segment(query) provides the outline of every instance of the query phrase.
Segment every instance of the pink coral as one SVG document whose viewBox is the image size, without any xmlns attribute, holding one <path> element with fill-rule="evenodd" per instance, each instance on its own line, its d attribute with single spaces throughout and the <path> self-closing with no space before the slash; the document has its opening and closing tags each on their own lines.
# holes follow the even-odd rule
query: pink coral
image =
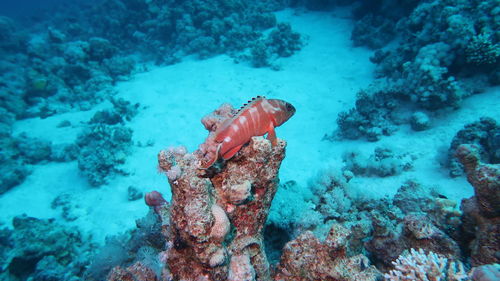
<svg viewBox="0 0 500 281">
<path fill-rule="evenodd" d="M 156 213 L 159 213 L 161 208 L 168 205 L 167 201 L 165 200 L 161 194 L 157 191 L 153 191 L 148 193 L 145 195 L 145 202 L 146 204 L 154 209 Z"/>
</svg>

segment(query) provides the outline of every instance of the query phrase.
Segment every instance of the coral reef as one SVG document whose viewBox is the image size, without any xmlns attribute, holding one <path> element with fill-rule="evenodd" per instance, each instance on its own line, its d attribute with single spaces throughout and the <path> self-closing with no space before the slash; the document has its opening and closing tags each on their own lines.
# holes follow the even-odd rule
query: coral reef
<svg viewBox="0 0 500 281">
<path fill-rule="evenodd" d="M 462 257 L 460 247 L 463 236 L 461 230 L 461 212 L 457 207 L 457 203 L 434 192 L 429 187 L 410 181 L 401 186 L 393 199 L 373 200 L 364 198 L 355 191 L 358 187 L 351 180 L 354 175 L 328 171 L 320 174 L 310 184 L 307 188 L 301 188 L 292 183 L 288 183 L 279 187 L 284 189 L 284 194 L 280 190 L 275 198 L 268 223 L 268 227 L 277 233 L 284 232 L 293 237 L 307 230 L 313 231 L 318 237 L 324 237 L 332 224 L 340 224 L 351 232 L 347 240 L 346 251 L 350 257 L 361 254 L 367 254 L 379 270 L 388 270 L 391 266 L 391 262 L 397 258 L 405 249 L 416 248 L 421 248 L 457 259 Z M 274 239 L 271 245 L 274 251 L 281 251 L 283 241 Z M 295 192 L 294 196 L 288 195 Z"/>
<path fill-rule="evenodd" d="M 395 27 L 395 21 L 379 16 L 375 16 L 372 14 L 366 14 L 363 18 L 356 22 L 351 35 L 351 39 L 355 46 L 367 46 L 371 48 L 376 49 L 380 48 L 384 46 L 388 43 L 396 36 Z"/>
<path fill-rule="evenodd" d="M 462 255 L 459 244 L 463 233 L 459 231 L 461 222 L 460 218 L 461 214 L 457 208 L 456 203 L 432 192 L 429 188 L 415 182 L 409 181 L 400 187 L 392 202 L 388 204 L 387 209 L 378 208 L 372 214 L 372 220 L 373 234 L 365 244 L 366 249 L 373 255 L 374 261 L 379 268 L 390 267 L 392 262 L 406 249 L 414 248 L 425 249 L 453 259 L 460 259 Z"/>
<path fill-rule="evenodd" d="M 125 163 L 127 153 L 132 143 L 131 139 L 132 135 L 132 130 L 123 126 L 108 126 L 101 124 L 97 124 L 89 127 L 78 137 L 77 143 L 80 149 L 79 154 L 77 158 L 78 162 L 78 167 L 87 178 L 90 185 L 97 186 L 107 183 L 108 178 L 116 174 L 125 174 L 126 172 L 120 169 L 119 165 Z"/>
<path fill-rule="evenodd" d="M 407 113 L 404 113 L 401 107 L 401 100 L 398 96 L 400 92 L 398 87 L 381 81 L 373 84 L 369 87 L 360 91 L 357 95 L 355 107 L 347 111 L 343 111 L 338 114 L 337 120 L 338 130 L 330 139 L 334 139 L 335 136 L 348 139 L 356 139 L 364 137 L 369 141 L 377 141 L 383 136 L 392 135 L 397 129 L 397 124 L 409 122 L 410 118 Z"/>
<path fill-rule="evenodd" d="M 272 12 L 286 5 L 281 1 L 256 1 L 240 0 L 230 1 L 212 0 L 208 1 L 194 0 L 187 1 L 167 0 L 142 1 L 106 0 L 96 5 L 84 5 L 78 2 L 66 3 L 61 11 L 53 6 L 49 17 L 40 17 L 34 26 L 25 26 L 8 17 L 0 16 L 0 114 L 0 138 L 2 143 L 11 143 L 10 128 L 17 119 L 37 117 L 45 118 L 57 114 L 75 110 L 88 110 L 98 103 L 112 98 L 115 93 L 111 88 L 116 82 L 128 79 L 137 69 L 138 63 L 174 63 L 185 55 L 196 54 L 202 58 L 224 53 L 234 57 L 236 61 L 245 60 L 256 66 L 271 66 L 276 69 L 280 68 L 274 63 L 278 58 L 290 56 L 302 48 L 303 41 L 299 33 L 294 32 L 289 23 L 278 23 Z M 10 170 L 1 168 L 2 172 L 0 194 L 22 182 L 29 172 L 11 152 L 2 155 L 2 163 L 8 163 Z M 92 185 L 99 185 L 105 182 L 103 175 L 96 175 L 97 171 L 90 171 L 100 162 L 80 153 L 79 164 L 84 173 L 90 177 Z M 58 147 L 53 161 L 67 161 L 75 159 L 77 146 L 69 147 Z M 113 159 L 104 164 L 102 173 L 113 172 L 109 167 L 123 160 Z M 86 147 L 81 141 L 79 146 Z"/>
<path fill-rule="evenodd" d="M 455 156 L 458 147 L 462 144 L 473 144 L 477 146 L 481 162 L 492 164 L 500 164 L 500 127 L 494 119 L 486 117 L 482 117 L 479 121 L 467 124 L 461 130 L 456 133 L 451 142 L 448 152 L 448 164 L 450 171 L 450 176 L 454 177 L 462 175 L 463 167 Z"/>
<path fill-rule="evenodd" d="M 297 51 L 300 50 L 303 44 L 300 34 L 296 32 L 293 32 L 290 25 L 286 23 L 279 23 L 266 38 L 255 42 L 251 48 L 250 60 L 253 66 L 258 67 L 271 66 L 273 61 L 280 57 L 288 57 L 292 55 Z"/>
<path fill-rule="evenodd" d="M 492 249 L 497 249 L 495 234 L 497 199 L 480 197 L 462 201 L 462 214 L 455 202 L 414 181 L 409 181 L 400 187 L 393 199 L 372 200 L 357 196 L 351 180 L 362 170 L 352 168 L 348 171 L 327 171 L 315 178 L 304 192 L 295 182 L 288 182 L 279 186 L 287 192 L 293 190 L 300 193 L 302 197 L 293 196 L 300 208 L 283 195 L 277 195 L 272 210 L 270 205 L 278 189 L 278 172 L 280 164 L 284 157 L 285 142 L 280 139 L 275 147 L 263 137 L 255 137 L 232 158 L 207 169 L 200 168 L 210 151 L 211 133 L 205 142 L 192 154 L 182 147 L 172 148 L 159 152 L 158 159 L 160 168 L 166 175 L 172 190 L 172 201 L 168 202 L 156 190 L 145 195 L 145 200 L 156 216 L 150 217 L 150 231 L 123 244 L 114 239 L 115 251 L 133 253 L 128 259 L 116 259 L 102 267 L 102 262 L 110 259 L 98 258 L 89 272 L 93 272 L 94 279 L 104 274 L 100 269 L 115 266 L 108 275 L 108 280 L 192 280 L 199 276 L 206 280 L 379 280 L 384 272 L 388 280 L 410 280 L 411 276 L 441 277 L 450 280 L 466 280 L 465 269 L 459 261 L 470 255 L 460 247 L 469 244 L 473 266 L 498 262 Z M 478 190 L 494 192 L 498 186 L 495 166 L 480 164 L 477 152 L 460 146 L 457 153 L 462 156 L 470 181 Z M 206 129 L 213 132 L 237 111 L 229 105 L 223 105 L 203 119 Z M 381 159 L 395 156 L 389 149 L 377 149 L 375 155 Z M 152 246 L 147 249 L 134 243 L 146 241 Z M 489 274 L 481 267 L 475 275 Z M 147 259 L 141 258 L 145 250 Z"/>
<path fill-rule="evenodd" d="M 136 62 L 128 59 L 105 39 L 94 37 L 88 41 L 76 39 L 51 26 L 46 31 L 30 30 L 20 31 L 21 27 L 15 25 L 14 21 L 1 16 L 0 23 L 0 36 L 8 36 L 1 42 L 0 75 L 0 111 L 2 112 L 0 141 L 3 145 L 1 167 L 2 172 L 0 194 L 21 183 L 29 173 L 30 165 L 44 161 L 70 161 L 76 158 L 76 145 L 52 147 L 50 143 L 32 138 L 28 134 L 17 136 L 11 135 L 11 127 L 16 120 L 33 117 L 45 118 L 52 115 L 78 109 L 88 110 L 97 103 L 112 95 L 109 89 L 114 81 L 123 80 L 132 70 Z M 22 45 L 18 35 L 26 32 Z"/>
<path fill-rule="evenodd" d="M 51 161 L 53 156 L 52 152 L 52 144 L 48 141 L 42 139 L 30 137 L 25 133 L 22 133 L 16 136 L 6 135 L 0 135 L 0 142 L 2 145 L 2 150 L 0 153 L 0 159 L 2 160 L 0 164 L 0 194 L 7 192 L 9 190 L 15 186 L 23 182 L 26 177 L 31 173 L 31 165 L 37 164 L 46 161 Z"/>
<path fill-rule="evenodd" d="M 407 155 L 396 155 L 391 149 L 387 148 L 377 147 L 372 155 L 368 157 L 355 150 L 350 150 L 343 153 L 343 160 L 345 163 L 343 170 L 344 172 L 350 172 L 357 176 L 374 176 L 385 177 L 399 174 L 404 171 L 411 169 L 411 163 L 413 159 Z"/>
<path fill-rule="evenodd" d="M 498 249 L 500 249 L 500 241 L 498 237 L 500 222 L 500 164 L 485 164 L 480 161 L 479 149 L 476 145 L 470 144 L 459 145 L 456 154 L 462 164 L 467 175 L 467 179 L 474 188 L 475 196 L 471 198 L 462 200 L 461 208 L 463 212 L 463 227 L 467 236 L 467 240 L 471 258 L 471 264 L 475 266 L 493 263 L 499 263 Z"/>
<path fill-rule="evenodd" d="M 359 93 L 355 107 L 338 115 L 338 133 L 340 137 L 354 139 L 365 137 L 369 140 L 376 141 L 383 135 L 390 135 L 398 125 L 410 123 L 412 128 L 417 131 L 427 129 L 432 121 L 430 113 L 460 107 L 462 100 L 472 94 L 481 92 L 485 86 L 498 85 L 498 76 L 500 49 L 500 38 L 495 30 L 500 27 L 498 21 L 492 20 L 500 11 L 495 0 L 483 1 L 476 0 L 472 1 L 389 1 L 359 2 L 353 16 L 358 19 L 352 33 L 352 39 L 355 45 L 364 45 L 374 48 L 379 48 L 371 59 L 377 65 L 376 72 L 379 81 Z M 394 45 L 384 47 L 391 38 L 390 26 L 394 26 L 400 37 Z M 405 111 L 413 113 L 413 117 L 405 116 L 401 119 L 396 116 Z"/>
<path fill-rule="evenodd" d="M 114 82 L 125 79 L 133 71 L 135 60 L 121 52 L 115 52 L 116 48 L 104 38 L 91 37 L 86 39 L 71 37 L 54 28 L 50 27 L 42 33 L 30 33 L 30 38 L 26 44 L 26 49 L 20 48 L 7 52 L 0 61 L 1 65 L 11 71 L 2 75 L 0 87 L 5 94 L 2 98 L 2 106 L 15 114 L 17 118 L 34 117 L 38 116 L 45 117 L 58 113 L 66 112 L 75 109 L 86 109 L 113 94 L 108 90 Z"/>
<path fill-rule="evenodd" d="M 205 1 L 195 0 L 185 1 L 169 0 L 137 2 L 105 0 L 101 3 L 83 11 L 84 16 L 80 15 L 76 23 L 61 30 L 62 34 L 74 34 L 77 29 L 85 38 L 100 36 L 115 46 L 121 46 L 129 53 L 137 51 L 147 60 L 153 60 L 159 63 L 175 63 L 184 55 L 195 54 L 202 58 L 224 53 L 237 57 L 246 49 L 251 48 L 259 40 L 269 41 L 268 47 L 278 49 L 283 48 L 283 43 L 290 44 L 285 49 L 294 51 L 285 53 L 278 52 L 279 56 L 286 56 L 291 55 L 299 45 L 282 41 L 272 42 L 266 39 L 263 31 L 276 26 L 281 29 L 272 11 L 285 6 L 283 1 L 251 1 L 245 0 L 225 1 L 215 0 Z M 91 33 L 82 26 L 93 26 Z M 112 49 L 105 48 L 107 54 L 111 53 Z M 127 30 L 121 27 L 128 26 Z"/>
<path fill-rule="evenodd" d="M 24 215 L 14 217 L 12 223 L 13 229 L 10 230 L 6 228 L 0 231 L 0 239 L 2 247 L 0 269 L 0 279 L 5 280 L 23 280 L 29 277 L 30 275 L 37 276 L 38 280 L 80 280 L 76 277 L 80 274 L 88 264 L 88 256 L 92 254 L 95 246 L 87 242 L 88 238 L 73 228 L 66 228 L 56 223 L 53 219 L 47 220 L 42 220 Z"/>
<path fill-rule="evenodd" d="M 349 257 L 345 256 L 346 248 L 346 237 L 350 235 L 349 230 L 339 225 L 333 225 L 326 239 L 322 244 L 311 232 L 305 232 L 292 241 L 288 242 L 285 247 L 280 262 L 277 267 L 276 271 L 275 280 L 376 280 L 380 280 L 381 274 L 375 267 L 371 266 L 367 257 L 360 255 Z"/>
<path fill-rule="evenodd" d="M 275 273 L 272 272 L 264 247 L 264 227 L 269 213 L 271 202 L 278 188 L 278 170 L 284 155 L 286 143 L 280 139 L 274 147 L 268 140 L 261 137 L 254 137 L 234 157 L 220 165 L 215 165 L 207 169 L 200 169 L 206 155 L 207 144 L 200 145 L 200 149 L 188 154 L 185 148 L 173 148 L 159 152 L 158 158 L 160 169 L 165 172 L 172 190 L 172 201 L 168 204 L 156 190 L 145 195 L 146 204 L 154 209 L 162 226 L 161 234 L 166 242 L 164 248 L 154 247 L 160 253 L 156 260 L 164 266 L 153 277 L 162 280 L 193 280 L 201 275 L 206 280 L 292 280 L 296 277 L 303 276 L 300 272 L 304 270 L 310 271 L 312 275 L 304 280 L 312 280 L 319 276 L 328 276 L 342 280 L 355 280 L 359 277 L 374 280 L 381 274 L 373 267 L 369 267 L 369 260 L 361 255 L 347 257 L 347 238 L 350 232 L 340 224 L 331 228 L 327 239 L 324 244 L 307 232 L 300 238 L 289 243 Z M 115 267 L 108 276 L 108 280 L 135 278 L 142 280 L 142 276 L 151 272 L 151 267 L 136 263 L 128 266 Z M 203 119 L 207 129 L 212 132 L 234 113 L 234 109 L 227 105 L 223 105 L 217 110 Z M 296 254 L 305 259 L 303 263 L 294 262 Z M 322 265 L 318 266 L 314 262 L 329 257 Z M 315 256 L 302 255 L 303 251 L 309 252 Z M 207 143 L 212 140 L 208 136 Z"/>
<path fill-rule="evenodd" d="M 130 102 L 120 99 L 116 100 L 112 99 L 113 108 L 110 110 L 97 111 L 91 119 L 88 125 L 77 138 L 78 153 L 76 157 L 80 171 L 86 176 L 90 185 L 97 186 L 107 183 L 108 179 L 117 174 L 125 174 L 127 173 L 118 166 L 125 163 L 127 155 L 132 145 L 132 130 L 125 126 L 125 121 L 130 120 L 136 115 L 139 104 L 130 104 Z"/>
<path fill-rule="evenodd" d="M 500 215 L 500 189 L 498 188 L 500 185 L 500 180 L 499 176 L 500 172 L 500 165 L 496 164 L 485 164 L 480 159 L 478 146 L 467 144 L 465 145 L 460 145 L 457 149 L 456 155 L 463 165 L 466 172 L 469 183 L 474 187 L 475 195 L 478 201 L 481 212 L 486 216 L 491 217 L 495 217 Z"/>
<path fill-rule="evenodd" d="M 150 211 L 146 216 L 140 219 L 136 220 L 136 229 L 129 230 L 120 235 L 107 237 L 106 242 L 93 256 L 89 258 L 90 263 L 82 274 L 83 280 L 106 280 L 106 276 L 112 280 L 138 280 L 136 279 L 126 279 L 133 275 L 137 279 L 142 273 L 149 278 L 157 278 L 160 274 L 165 263 L 161 258 L 161 252 L 167 248 L 168 244 L 163 234 L 166 226 L 161 223 L 159 216 L 165 215 L 168 224 L 168 205 L 163 205 L 159 210 L 158 215 Z M 146 279 L 149 280 L 157 280 L 155 279 Z"/>
</svg>

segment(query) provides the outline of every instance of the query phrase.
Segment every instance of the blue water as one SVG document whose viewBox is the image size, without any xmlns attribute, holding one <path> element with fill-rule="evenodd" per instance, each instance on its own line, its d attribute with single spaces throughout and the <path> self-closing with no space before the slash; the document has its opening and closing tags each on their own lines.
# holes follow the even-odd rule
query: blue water
<svg viewBox="0 0 500 281">
<path fill-rule="evenodd" d="M 191 168 L 179 164 L 167 171 L 159 171 L 157 153 L 175 146 L 178 153 L 194 153 L 201 161 L 219 160 L 204 173 L 210 179 L 243 157 L 251 136 L 264 134 L 257 129 L 242 141 L 243 149 L 227 160 L 226 147 L 211 138 L 200 120 L 224 104 L 222 119 L 237 116 L 236 110 L 256 96 L 284 100 L 297 110 L 284 124 L 267 123 L 283 110 L 250 102 L 242 111 L 254 106 L 262 115 L 258 118 L 249 113 L 235 122 L 229 140 L 238 138 L 246 120 L 250 119 L 272 139 L 271 124 L 277 137 L 287 142 L 286 155 L 280 167 L 278 189 L 261 230 L 263 248 L 256 247 L 267 255 L 273 278 L 283 278 L 287 243 L 310 230 L 322 242 L 333 228 L 349 234 L 342 242 L 320 246 L 332 253 L 326 262 L 331 279 L 337 280 L 340 269 L 332 267 L 341 261 L 349 263 L 352 256 L 363 255 L 367 263 L 350 268 L 373 278 L 399 280 L 393 263 L 399 256 L 412 255 L 432 259 L 431 252 L 449 259 L 445 268 L 460 263 L 474 280 L 498 280 L 498 233 L 500 138 L 500 9 L 496 0 L 447 1 L 237 0 L 180 0 L 17 1 L 0 1 L 0 280 L 104 280 L 115 266 L 126 268 L 139 261 L 151 274 L 140 280 L 191 280 L 171 258 L 175 250 L 188 260 L 193 254 L 186 249 L 203 247 L 182 235 L 189 228 L 169 217 L 165 201 L 174 208 L 184 203 L 174 200 L 168 178 L 173 185 Z M 236 275 L 233 267 L 244 250 L 230 247 L 240 233 L 231 217 L 229 234 L 218 240 L 209 236 L 211 261 L 194 258 L 192 273 L 201 267 L 209 280 Z M 232 204 L 215 200 L 213 190 L 207 187 L 207 196 L 191 206 L 211 206 L 206 216 L 220 218 L 261 199 L 255 186 L 251 185 L 244 199 Z M 473 168 L 466 169 L 457 157 L 470 149 L 481 167 L 492 173 L 486 180 L 476 182 Z M 305 260 L 302 269 L 287 267 L 289 279 L 318 280 L 317 273 Z M 260 272 L 257 259 L 250 260 L 254 280 L 271 280 Z M 203 224 L 197 212 L 185 220 Z M 359 276 L 346 275 L 338 280 L 361 280 Z M 432 279 L 431 269 L 420 273 Z M 110 280 L 121 280 L 116 270 Z M 323 253 L 315 247 L 309 255 Z"/>
</svg>

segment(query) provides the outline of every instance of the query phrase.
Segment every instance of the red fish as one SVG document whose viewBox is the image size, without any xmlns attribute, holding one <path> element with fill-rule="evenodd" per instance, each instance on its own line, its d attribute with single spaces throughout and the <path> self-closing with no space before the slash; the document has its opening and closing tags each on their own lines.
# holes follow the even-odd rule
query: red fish
<svg viewBox="0 0 500 281">
<path fill-rule="evenodd" d="M 220 158 L 226 160 L 231 158 L 239 151 L 244 144 L 248 143 L 253 136 L 264 136 L 267 132 L 267 138 L 271 141 L 272 145 L 277 145 L 277 139 L 274 129 L 288 120 L 295 112 L 295 108 L 289 103 L 282 100 L 274 99 L 268 99 L 258 96 L 250 101 L 239 110 L 235 116 L 225 121 L 215 132 L 215 141 L 217 145 L 215 156 L 212 160 L 202 166 L 202 170 L 210 167 Z"/>
</svg>

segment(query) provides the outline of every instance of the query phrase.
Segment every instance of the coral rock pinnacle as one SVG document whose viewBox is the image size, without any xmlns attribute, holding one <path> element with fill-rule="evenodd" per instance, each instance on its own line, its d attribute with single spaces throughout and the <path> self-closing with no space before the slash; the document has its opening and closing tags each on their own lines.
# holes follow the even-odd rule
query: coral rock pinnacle
<svg viewBox="0 0 500 281">
<path fill-rule="evenodd" d="M 285 154 L 286 143 L 280 139 L 273 147 L 270 142 L 262 137 L 253 137 L 248 144 L 234 157 L 226 162 L 224 166 L 210 175 L 200 171 L 199 166 L 203 153 L 200 149 L 189 155 L 184 149 L 169 149 L 159 153 L 159 168 L 166 172 L 174 170 L 178 171 L 176 177 L 168 177 L 172 192 L 172 199 L 170 207 L 170 223 L 168 231 L 169 240 L 173 241 L 173 245 L 168 251 L 167 263 L 174 280 L 200 280 L 200 276 L 205 280 L 223 280 L 239 278 L 245 276 L 246 280 L 271 280 L 269 266 L 263 247 L 263 236 L 262 231 L 274 196 L 278 186 L 278 171 Z M 213 131 L 228 115 L 214 119 L 215 125 L 206 128 Z M 214 113 L 224 111 L 227 105 Z M 203 150 L 203 144 L 199 148 Z"/>
</svg>

